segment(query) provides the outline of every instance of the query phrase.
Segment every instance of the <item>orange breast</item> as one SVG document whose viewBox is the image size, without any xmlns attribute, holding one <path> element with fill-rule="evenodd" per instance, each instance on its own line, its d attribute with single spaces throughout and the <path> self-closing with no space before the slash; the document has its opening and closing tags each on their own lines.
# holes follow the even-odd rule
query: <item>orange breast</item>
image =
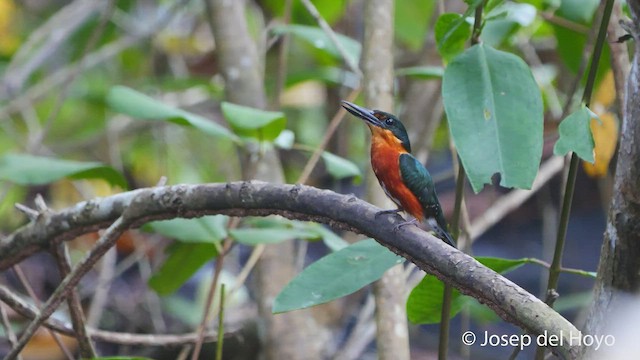
<svg viewBox="0 0 640 360">
<path fill-rule="evenodd" d="M 420 221 L 424 218 L 423 208 L 416 197 L 404 184 L 401 178 L 399 166 L 399 155 L 407 152 L 401 146 L 391 143 L 380 134 L 373 133 L 371 149 L 371 161 L 373 170 L 385 192 L 395 203 L 403 208 L 408 213 Z"/>
</svg>

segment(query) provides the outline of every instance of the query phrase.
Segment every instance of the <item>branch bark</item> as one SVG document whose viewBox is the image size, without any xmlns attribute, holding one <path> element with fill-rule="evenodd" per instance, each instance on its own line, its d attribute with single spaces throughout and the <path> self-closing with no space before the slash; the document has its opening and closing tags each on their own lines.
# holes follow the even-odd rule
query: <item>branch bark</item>
<svg viewBox="0 0 640 360">
<path fill-rule="evenodd" d="M 603 334 L 608 327 L 612 312 L 621 305 L 627 295 L 637 293 L 640 287 L 640 148 L 637 143 L 640 138 L 640 45 L 640 2 L 636 0 L 628 2 L 632 20 L 628 27 L 636 43 L 635 52 L 626 86 L 625 103 L 614 183 L 615 192 L 609 212 L 607 226 L 602 247 L 597 279 L 594 290 L 594 297 L 588 320 L 585 326 L 586 331 L 591 334 Z"/>
<path fill-rule="evenodd" d="M 397 217 L 374 218 L 380 209 L 353 196 L 301 185 L 278 185 L 261 182 L 234 182 L 226 184 L 182 185 L 141 189 L 104 198 L 82 202 L 61 211 L 43 214 L 36 220 L 24 226 L 0 241 L 0 270 L 6 269 L 35 251 L 47 249 L 52 242 L 71 240 L 77 236 L 109 225 L 126 211 L 127 227 L 138 227 L 149 221 L 179 217 L 188 218 L 217 214 L 236 216 L 264 216 L 276 214 L 292 219 L 322 222 L 337 228 L 358 232 L 374 238 L 389 249 L 413 262 L 421 269 L 452 285 L 464 294 L 474 297 L 489 307 L 505 320 L 514 324 L 533 334 L 547 333 L 564 339 L 561 345 L 553 350 L 566 358 L 573 358 L 581 351 L 580 346 L 568 340 L 578 330 L 568 321 L 534 296 L 504 277 L 485 267 L 469 256 L 447 245 L 440 240 L 414 226 L 395 227 L 402 221 Z M 41 317 L 41 322 L 48 318 L 49 313 Z"/>
</svg>

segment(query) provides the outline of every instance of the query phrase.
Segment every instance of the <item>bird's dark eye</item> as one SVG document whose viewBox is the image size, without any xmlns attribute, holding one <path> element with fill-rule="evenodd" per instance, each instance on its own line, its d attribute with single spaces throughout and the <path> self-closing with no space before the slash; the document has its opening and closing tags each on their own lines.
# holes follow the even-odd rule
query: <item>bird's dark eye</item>
<svg viewBox="0 0 640 360">
<path fill-rule="evenodd" d="M 394 124 L 394 119 L 390 118 L 386 120 L 385 121 L 386 125 L 389 125 L 390 126 Z"/>
</svg>

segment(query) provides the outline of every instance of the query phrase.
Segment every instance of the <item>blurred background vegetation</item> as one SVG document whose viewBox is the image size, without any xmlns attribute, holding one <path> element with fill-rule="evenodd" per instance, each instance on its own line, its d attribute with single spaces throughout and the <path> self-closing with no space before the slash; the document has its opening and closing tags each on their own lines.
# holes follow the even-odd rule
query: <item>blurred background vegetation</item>
<svg viewBox="0 0 640 360">
<path fill-rule="evenodd" d="M 204 1 L 120 0 L 116 1 L 0 0 L 0 233 L 8 234 L 28 221 L 13 204 L 32 204 L 37 193 L 42 195 L 51 209 L 60 209 L 84 200 L 157 184 L 165 176 L 167 184 L 239 181 L 245 176 L 246 156 L 276 148 L 287 183 L 298 182 L 311 153 L 321 144 L 328 125 L 339 110 L 339 101 L 358 94 L 362 75 L 349 66 L 349 59 L 360 62 L 364 0 L 312 1 L 321 16 L 340 37 L 342 48 L 338 50 L 302 1 L 265 0 L 246 1 L 245 18 L 262 60 L 267 111 L 248 116 L 265 116 L 263 125 L 242 125 L 248 114 L 224 106 L 226 88 L 210 23 L 210 10 Z M 107 257 L 83 280 L 80 292 L 92 327 L 134 333 L 182 333 L 193 331 L 200 321 L 211 281 L 214 256 L 219 250 L 228 218 L 209 217 L 198 220 L 155 223 L 127 233 L 118 241 L 117 252 Z M 564 106 L 570 98 L 580 96 L 577 74 L 584 74 L 583 48 L 593 37 L 592 24 L 598 0 L 527 0 L 519 1 L 489 1 L 497 11 L 485 14 L 482 42 L 521 57 L 528 63 L 544 97 L 545 115 L 543 161 L 551 157 Z M 434 23 L 443 12 L 462 14 L 467 6 L 463 1 L 395 0 L 393 51 L 382 50 L 375 56 L 394 57 L 396 109 L 381 109 L 397 113 L 409 130 L 415 155 L 430 168 L 447 215 L 451 213 L 454 195 L 453 158 L 440 95 L 440 82 L 444 65 L 434 37 Z M 596 84 L 596 97 L 591 107 L 606 125 L 594 131 L 597 146 L 610 157 L 580 171 L 567 244 L 566 267 L 595 271 L 611 188 L 609 161 L 616 145 L 619 104 L 607 45 Z M 505 215 L 501 222 L 471 235 L 474 254 L 518 258 L 533 257 L 550 261 L 557 219 L 562 177 L 552 175 L 536 194 Z M 368 131 L 359 121 L 342 120 L 306 184 L 365 197 L 364 181 L 369 181 Z M 250 245 L 237 245 L 227 258 L 220 280 L 235 287 L 226 316 L 229 328 L 241 335 L 225 342 L 225 359 L 255 359 L 260 350 L 255 320 L 257 312 L 251 274 L 242 273 L 253 252 Z M 349 342 L 363 315 L 372 327 L 371 314 L 365 316 L 367 289 L 315 309 L 328 343 L 324 356 L 333 357 L 356 349 L 357 358 L 376 358 L 370 332 L 362 345 Z M 247 219 L 241 227 L 284 227 L 298 231 L 260 238 L 259 243 L 296 239 L 298 269 L 329 252 L 336 234 L 323 227 L 275 219 Z M 57 285 L 59 277 L 53 260 L 41 253 L 20 264 L 35 295 L 43 301 Z M 573 319 L 588 301 L 593 278 L 568 275 L 563 277 L 557 309 Z M 471 326 L 500 333 L 518 333 L 480 305 L 472 305 L 453 325 L 454 331 Z M 100 353 L 172 359 L 180 355 L 181 347 L 133 346 L 99 342 Z M 472 223 L 511 190 L 496 186 L 474 194 L 467 188 L 466 206 Z M 535 295 L 545 291 L 546 268 L 528 264 L 508 276 Z M 433 358 L 435 325 L 411 326 L 413 358 Z M 29 345 L 24 358 L 54 359 L 57 348 L 44 333 Z M 99 235 L 83 236 L 69 244 L 73 260 L 79 260 Z M 14 271 L 4 271 L 0 281 L 21 294 L 27 293 Z M 471 358 L 495 358 L 495 350 L 508 355 L 511 349 L 476 349 Z M 93 302 L 100 285 L 107 287 L 101 305 Z M 469 356 L 469 348 L 461 348 L 454 356 Z M 234 239 L 251 244 L 243 235 L 237 232 Z M 354 234 L 338 234 L 350 243 Z M 220 125 L 212 130 L 200 120 Z M 9 345 L 0 340 L 0 355 Z M 224 135 L 213 134 L 220 129 L 232 130 Z M 285 56 L 279 53 L 288 36 Z M 17 316 L 12 319 L 19 330 L 21 321 Z"/>
</svg>

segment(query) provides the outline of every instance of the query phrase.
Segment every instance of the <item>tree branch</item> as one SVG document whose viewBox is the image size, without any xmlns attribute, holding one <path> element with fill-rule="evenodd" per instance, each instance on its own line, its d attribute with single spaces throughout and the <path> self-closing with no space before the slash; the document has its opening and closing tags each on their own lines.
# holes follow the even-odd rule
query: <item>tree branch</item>
<svg viewBox="0 0 640 360">
<path fill-rule="evenodd" d="M 412 226 L 395 228 L 403 220 L 399 217 L 374 218 L 379 209 L 351 195 L 342 195 L 334 192 L 301 185 L 277 185 L 261 182 L 235 182 L 226 184 L 182 185 L 141 189 L 108 197 L 82 202 L 56 213 L 43 214 L 39 219 L 24 226 L 0 241 L 0 270 L 6 269 L 33 253 L 46 248 L 53 242 L 70 240 L 81 234 L 107 226 L 126 213 L 126 227 L 137 227 L 149 221 L 179 217 L 190 218 L 215 214 L 225 214 L 233 216 L 264 216 L 278 214 L 288 218 L 325 223 L 334 227 L 371 236 L 394 252 L 410 260 L 423 270 L 454 286 L 464 294 L 474 297 L 489 307 L 501 317 L 533 334 L 546 333 L 564 338 L 563 344 L 554 350 L 565 357 L 573 357 L 580 350 L 577 344 L 572 344 L 568 339 L 571 334 L 577 334 L 577 329 L 568 321 L 534 296 L 504 277 L 485 267 L 469 256 L 449 246 L 428 233 Z M 69 280 L 84 263 L 84 260 L 62 283 L 69 286 Z M 41 323 L 50 313 L 44 316 L 46 305 L 39 317 Z M 47 303 L 58 300 L 55 293 Z"/>
</svg>

